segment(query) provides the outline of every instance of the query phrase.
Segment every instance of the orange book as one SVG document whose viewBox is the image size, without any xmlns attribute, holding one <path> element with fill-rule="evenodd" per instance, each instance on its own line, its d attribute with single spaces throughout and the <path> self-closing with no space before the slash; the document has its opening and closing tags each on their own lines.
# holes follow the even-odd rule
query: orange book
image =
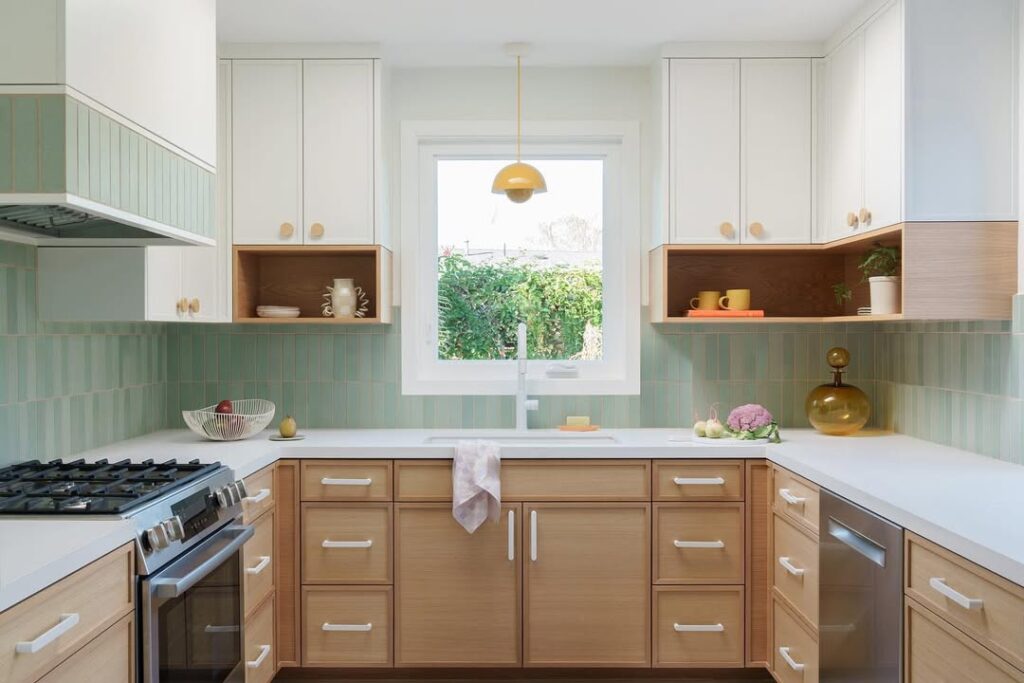
<svg viewBox="0 0 1024 683">
<path fill-rule="evenodd" d="M 703 310 L 693 309 L 686 312 L 688 317 L 715 318 L 761 318 L 765 316 L 764 310 Z"/>
</svg>

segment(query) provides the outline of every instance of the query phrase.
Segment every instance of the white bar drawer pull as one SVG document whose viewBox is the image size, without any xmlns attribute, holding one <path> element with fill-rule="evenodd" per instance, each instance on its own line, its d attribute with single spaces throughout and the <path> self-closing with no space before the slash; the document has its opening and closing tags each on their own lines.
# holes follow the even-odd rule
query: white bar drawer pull
<svg viewBox="0 0 1024 683">
<path fill-rule="evenodd" d="M 321 480 L 321 484 L 327 486 L 370 486 L 373 480 L 370 478 L 339 478 L 323 477 Z"/>
<path fill-rule="evenodd" d="M 792 564 L 789 557 L 781 556 L 778 559 L 780 565 L 790 574 L 797 577 L 802 577 L 805 573 L 806 569 L 799 568 Z"/>
<path fill-rule="evenodd" d="M 806 498 L 793 495 L 788 488 L 781 488 L 778 492 L 780 497 L 789 505 L 801 505 L 806 502 Z"/>
<path fill-rule="evenodd" d="M 254 504 L 261 502 L 270 496 L 272 490 L 265 488 L 258 491 L 255 495 L 251 496 L 244 497 L 242 500 L 247 503 Z"/>
<path fill-rule="evenodd" d="M 717 486 L 725 484 L 725 479 L 721 477 L 696 478 L 674 477 L 673 480 L 676 485 L 681 486 Z"/>
<path fill-rule="evenodd" d="M 80 618 L 78 613 L 65 613 L 60 615 L 60 619 L 57 624 L 31 641 L 22 641 L 17 643 L 15 649 L 17 654 L 33 654 L 38 652 L 45 648 L 70 630 L 79 623 Z"/>
<path fill-rule="evenodd" d="M 684 624 L 674 623 L 673 627 L 676 632 L 701 632 L 705 633 L 712 632 L 724 632 L 724 625 L 720 623 L 716 624 Z"/>
<path fill-rule="evenodd" d="M 259 645 L 261 652 L 255 660 L 247 661 L 246 664 L 247 668 L 252 669 L 258 669 L 269 654 L 271 649 L 270 645 Z"/>
<path fill-rule="evenodd" d="M 723 549 L 725 546 L 724 542 L 720 540 L 710 541 L 686 541 L 674 540 L 673 543 L 676 548 L 685 549 Z"/>
<path fill-rule="evenodd" d="M 970 598 L 950 587 L 944 578 L 932 577 L 929 581 L 930 587 L 942 595 L 963 608 L 969 610 L 973 610 L 982 609 L 984 603 L 983 599 L 977 598 Z"/>
<path fill-rule="evenodd" d="M 240 629 L 238 625 L 206 625 L 204 628 L 204 632 L 209 634 L 237 633 Z"/>
<path fill-rule="evenodd" d="M 779 647 L 778 650 L 780 655 L 789 667 L 794 671 L 801 672 L 805 669 L 805 665 L 794 660 L 790 654 L 790 647 Z"/>
<path fill-rule="evenodd" d="M 246 568 L 246 573 L 250 575 L 258 575 L 268 566 L 271 560 L 271 556 L 259 556 L 259 562 L 255 566 Z"/>
<path fill-rule="evenodd" d="M 325 622 L 321 627 L 322 631 L 329 632 L 370 632 L 372 629 L 372 623 L 362 624 L 333 624 Z"/>
<path fill-rule="evenodd" d="M 537 510 L 531 510 L 530 515 L 530 523 L 531 527 L 530 540 L 530 557 L 531 561 L 536 562 L 538 557 L 537 530 Z"/>
<path fill-rule="evenodd" d="M 507 553 L 508 561 L 514 561 L 515 557 L 515 515 L 514 510 L 509 510 L 507 518 L 508 522 Z"/>
<path fill-rule="evenodd" d="M 362 549 L 371 548 L 374 542 L 370 539 L 363 541 L 333 541 L 328 539 L 324 539 L 321 544 L 323 548 L 330 549 Z"/>
</svg>

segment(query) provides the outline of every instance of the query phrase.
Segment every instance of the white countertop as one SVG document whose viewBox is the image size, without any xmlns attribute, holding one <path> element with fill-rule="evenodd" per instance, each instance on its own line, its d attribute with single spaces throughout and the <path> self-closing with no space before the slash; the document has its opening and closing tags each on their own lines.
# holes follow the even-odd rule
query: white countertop
<svg viewBox="0 0 1024 683">
<path fill-rule="evenodd" d="M 569 434 L 550 430 L 530 430 L 531 444 L 518 443 L 513 430 L 307 430 L 303 441 L 269 441 L 270 431 L 241 442 L 208 442 L 185 430 L 162 431 L 77 455 L 88 460 L 193 460 L 224 463 L 241 479 L 281 458 L 452 458 L 452 437 L 504 439 L 502 458 L 767 458 L 826 488 L 1017 583 L 1024 585 L 1024 508 L 1024 467 L 901 435 L 868 431 L 855 437 L 828 437 L 809 430 L 783 430 L 783 444 L 714 444 L 690 442 L 688 430 L 642 429 Z M 68 520 L 7 518 L 0 521 L 0 611 L 132 539 L 130 526 L 117 520 Z"/>
</svg>

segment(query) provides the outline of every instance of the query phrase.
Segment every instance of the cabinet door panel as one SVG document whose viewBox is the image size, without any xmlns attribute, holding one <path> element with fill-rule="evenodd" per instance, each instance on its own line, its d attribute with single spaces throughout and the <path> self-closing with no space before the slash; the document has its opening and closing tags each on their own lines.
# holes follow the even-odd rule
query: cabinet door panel
<svg viewBox="0 0 1024 683">
<path fill-rule="evenodd" d="M 530 530 L 524 533 L 525 592 L 524 611 L 524 657 L 526 666 L 650 666 L 650 505 L 637 503 L 544 503 L 524 505 L 524 522 Z"/>
<path fill-rule="evenodd" d="M 831 240 L 846 237 L 858 228 L 848 225 L 848 214 L 857 215 L 862 207 L 863 193 L 863 34 L 857 34 L 833 53 L 829 61 L 830 123 L 830 217 L 827 230 L 827 238 Z"/>
<path fill-rule="evenodd" d="M 232 69 L 232 213 L 234 244 L 299 244 L 302 240 L 302 66 L 299 60 L 235 60 Z M 292 231 L 282 230 L 283 223 L 291 225 Z"/>
<path fill-rule="evenodd" d="M 740 61 L 733 59 L 676 59 L 670 63 L 670 208 L 673 243 L 701 243 L 724 244 L 738 242 L 740 217 L 739 196 L 739 173 Z M 721 230 L 724 223 L 731 225 L 731 230 Z"/>
<path fill-rule="evenodd" d="M 902 186 L 901 179 L 902 145 L 902 35 L 899 5 L 894 4 L 867 26 L 864 33 L 864 193 L 863 207 L 867 210 L 865 223 L 860 226 L 861 230 L 880 228 L 901 222 Z"/>
<path fill-rule="evenodd" d="M 451 503 L 396 504 L 395 524 L 396 618 L 395 660 L 397 666 L 504 666 L 520 664 L 521 623 L 520 619 L 521 579 L 518 546 L 521 509 L 519 505 L 504 505 L 498 524 L 486 523 L 470 535 L 452 518 Z"/>
<path fill-rule="evenodd" d="M 176 307 L 182 296 L 182 250 L 202 247 L 146 247 L 146 319 L 152 321 L 177 321 L 183 317 Z"/>
<path fill-rule="evenodd" d="M 743 224 L 740 234 L 742 243 L 810 243 L 811 237 L 811 65 L 810 59 L 751 59 L 742 61 L 742 164 Z"/>
<path fill-rule="evenodd" d="M 303 181 L 304 242 L 308 244 L 374 244 L 373 190 L 374 164 L 374 81 L 372 60 L 305 60 L 303 64 Z M 322 227 L 322 232 L 311 227 L 316 224 Z"/>
</svg>

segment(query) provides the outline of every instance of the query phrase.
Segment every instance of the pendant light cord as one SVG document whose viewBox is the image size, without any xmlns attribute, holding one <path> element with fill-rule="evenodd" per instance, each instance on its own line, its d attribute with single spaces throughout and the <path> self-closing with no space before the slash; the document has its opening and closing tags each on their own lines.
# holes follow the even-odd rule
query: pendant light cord
<svg viewBox="0 0 1024 683">
<path fill-rule="evenodd" d="M 516 107 L 517 129 L 516 150 L 517 162 L 521 162 L 521 56 L 517 55 L 516 94 Z"/>
</svg>

